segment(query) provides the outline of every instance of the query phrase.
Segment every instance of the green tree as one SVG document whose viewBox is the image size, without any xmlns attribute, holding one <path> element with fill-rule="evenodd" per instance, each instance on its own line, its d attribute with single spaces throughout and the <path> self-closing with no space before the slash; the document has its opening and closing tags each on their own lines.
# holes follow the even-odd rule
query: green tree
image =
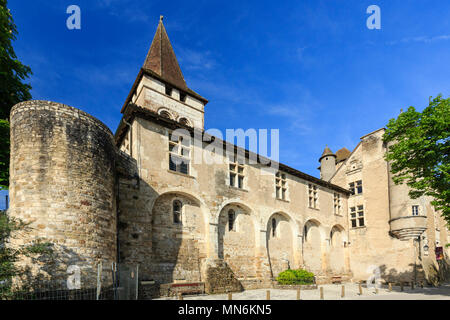
<svg viewBox="0 0 450 320">
<path fill-rule="evenodd" d="M 5 135 L 4 131 L 9 129 L 9 125 L 8 121 L 11 108 L 16 104 L 22 101 L 30 100 L 31 96 L 30 92 L 31 86 L 23 82 L 27 78 L 32 74 L 30 67 L 23 64 L 18 60 L 13 48 L 12 43 L 16 38 L 17 34 L 17 30 L 10 12 L 7 6 L 7 0 L 0 0 L 0 119 L 5 120 L 0 123 L 1 136 L 0 134 L 0 189 L 8 189 L 9 183 L 9 134 Z"/>
<path fill-rule="evenodd" d="M 409 107 L 407 111 L 400 114 L 397 119 L 390 120 L 383 138 L 388 145 L 388 151 L 385 158 L 390 161 L 394 184 L 401 184 L 405 183 L 411 188 L 409 194 L 411 198 L 415 199 L 423 195 L 434 197 L 432 204 L 436 210 L 440 210 L 445 220 L 450 224 L 450 162 L 449 158 L 450 150 L 450 98 L 444 99 L 439 95 L 421 112 L 416 111 L 414 107 Z"/>
</svg>

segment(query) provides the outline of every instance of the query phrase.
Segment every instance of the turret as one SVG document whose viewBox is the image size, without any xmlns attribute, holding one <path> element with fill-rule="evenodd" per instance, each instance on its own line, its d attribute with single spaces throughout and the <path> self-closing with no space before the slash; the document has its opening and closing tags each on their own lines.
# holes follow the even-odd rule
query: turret
<svg viewBox="0 0 450 320">
<path fill-rule="evenodd" d="M 321 178 L 322 179 L 327 181 L 332 177 L 336 170 L 336 155 L 332 152 L 328 146 L 326 146 L 322 155 L 319 160 L 321 164 L 319 168 L 320 168 Z"/>
</svg>

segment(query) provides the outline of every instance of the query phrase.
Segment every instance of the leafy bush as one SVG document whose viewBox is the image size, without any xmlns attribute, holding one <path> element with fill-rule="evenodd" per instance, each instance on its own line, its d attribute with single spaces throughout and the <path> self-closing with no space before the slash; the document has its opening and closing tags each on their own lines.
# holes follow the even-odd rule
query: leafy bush
<svg viewBox="0 0 450 320">
<path fill-rule="evenodd" d="M 276 279 L 279 284 L 284 285 L 304 285 L 313 284 L 314 282 L 314 274 L 305 270 L 301 269 L 293 270 L 289 269 L 280 273 Z"/>
</svg>

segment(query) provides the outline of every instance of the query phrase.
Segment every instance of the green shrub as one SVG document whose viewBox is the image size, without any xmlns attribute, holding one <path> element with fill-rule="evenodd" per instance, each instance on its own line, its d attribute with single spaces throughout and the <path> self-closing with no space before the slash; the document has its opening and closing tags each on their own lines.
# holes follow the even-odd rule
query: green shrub
<svg viewBox="0 0 450 320">
<path fill-rule="evenodd" d="M 304 285 L 313 284 L 314 282 L 314 274 L 305 270 L 301 269 L 293 270 L 289 269 L 280 273 L 276 279 L 279 284 L 284 285 Z"/>
</svg>

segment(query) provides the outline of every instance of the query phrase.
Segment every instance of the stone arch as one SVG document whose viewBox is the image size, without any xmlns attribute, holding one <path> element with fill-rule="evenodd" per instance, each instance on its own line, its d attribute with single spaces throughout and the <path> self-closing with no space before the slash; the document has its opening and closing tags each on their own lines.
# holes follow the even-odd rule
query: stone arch
<svg viewBox="0 0 450 320">
<path fill-rule="evenodd" d="M 297 248 L 295 242 L 298 235 L 298 232 L 295 221 L 290 215 L 284 212 L 275 212 L 271 214 L 266 222 L 266 245 L 269 264 L 272 277 L 277 277 L 279 273 L 290 268 L 293 269 L 297 267 L 297 260 L 295 252 Z M 274 225 L 276 229 L 274 231 Z"/>
<path fill-rule="evenodd" d="M 341 225 L 337 224 L 331 228 L 330 233 L 330 243 L 329 264 L 331 269 L 333 273 L 341 273 L 345 272 L 345 264 L 344 243 L 348 240 L 345 233 L 345 229 Z"/>
<path fill-rule="evenodd" d="M 326 238 L 324 229 L 321 223 L 316 219 L 308 219 L 305 223 L 303 227 L 303 261 L 306 269 L 311 272 L 318 273 L 322 272 L 322 268 L 324 249 L 324 242 Z"/>
<path fill-rule="evenodd" d="M 178 122 L 182 124 L 187 126 L 192 127 L 192 122 L 187 118 L 183 116 L 181 116 L 178 118 Z"/>
<path fill-rule="evenodd" d="M 170 111 L 166 108 L 162 107 L 164 108 L 159 108 L 157 112 L 160 116 L 168 118 L 172 120 L 174 119 L 174 117 Z"/>
<path fill-rule="evenodd" d="M 152 252 L 151 263 L 151 273 L 155 280 L 161 283 L 171 283 L 175 281 L 201 281 L 201 260 L 207 256 L 207 228 L 205 216 L 203 210 L 202 202 L 197 198 L 189 193 L 178 191 L 169 191 L 161 194 L 155 198 L 152 204 L 151 235 Z M 181 203 L 181 219 L 180 223 L 175 223 L 173 219 L 173 206 L 174 202 Z"/>
<path fill-rule="evenodd" d="M 220 210 L 217 216 L 217 231 L 218 257 L 224 260 L 235 274 L 239 278 L 256 277 L 256 272 L 255 259 L 257 242 L 256 241 L 257 224 L 255 222 L 254 213 L 250 207 L 240 202 L 234 201 L 228 201 L 220 206 Z M 234 222 L 230 222 L 230 213 L 234 213 Z M 230 223 L 233 223 L 233 228 L 230 228 Z"/>
</svg>

